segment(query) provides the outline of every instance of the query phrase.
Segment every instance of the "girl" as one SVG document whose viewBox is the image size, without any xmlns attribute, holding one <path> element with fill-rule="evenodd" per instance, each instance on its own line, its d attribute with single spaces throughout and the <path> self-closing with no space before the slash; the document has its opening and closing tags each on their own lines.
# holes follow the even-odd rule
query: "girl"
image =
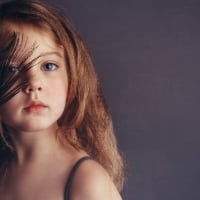
<svg viewBox="0 0 200 200">
<path fill-rule="evenodd" d="M 0 139 L 0 199 L 5 200 L 64 200 L 121 200 L 119 192 L 122 188 L 123 182 L 123 163 L 118 151 L 112 127 L 112 122 L 101 93 L 100 88 L 89 53 L 82 41 L 66 18 L 58 10 L 38 1 L 15 0 L 0 5 L 0 118 L 1 122 Z"/>
</svg>

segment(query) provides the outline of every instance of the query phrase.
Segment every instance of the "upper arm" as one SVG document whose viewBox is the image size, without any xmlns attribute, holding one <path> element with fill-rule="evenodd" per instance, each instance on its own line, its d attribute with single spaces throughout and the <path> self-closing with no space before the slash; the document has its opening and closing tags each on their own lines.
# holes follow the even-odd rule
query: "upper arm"
<svg viewBox="0 0 200 200">
<path fill-rule="evenodd" d="M 91 160 L 87 160 L 81 164 L 76 173 L 73 181 L 71 190 L 70 195 L 70 199 L 73 200 L 121 200 L 121 198 L 116 188 L 104 168 L 100 166 L 97 162 Z"/>
</svg>

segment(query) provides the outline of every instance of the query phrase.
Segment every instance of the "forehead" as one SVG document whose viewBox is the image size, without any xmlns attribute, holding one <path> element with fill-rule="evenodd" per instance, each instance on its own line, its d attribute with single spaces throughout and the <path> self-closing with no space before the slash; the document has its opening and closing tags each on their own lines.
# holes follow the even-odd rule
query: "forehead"
<svg viewBox="0 0 200 200">
<path fill-rule="evenodd" d="M 36 58 L 41 58 L 46 55 L 52 55 L 54 54 L 64 59 L 65 58 L 64 54 L 64 50 L 63 46 L 59 45 L 56 43 L 55 36 L 50 32 L 39 27 L 28 24 L 24 24 L 9 22 L 5 22 L 2 27 L 0 31 L 0 62 L 2 61 L 10 63 L 17 63 L 17 64 L 26 62 Z"/>
<path fill-rule="evenodd" d="M 55 58 L 61 60 L 59 59 L 65 60 L 64 51 L 63 47 L 55 42 L 54 38 L 52 34 L 40 28 L 29 25 L 24 25 L 8 24 L 10 25 L 6 27 L 7 32 L 10 33 L 10 37 L 9 34 L 3 34 L 3 37 L 0 36 L 0 41 L 4 41 L 5 42 L 0 42 L 0 54 L 1 60 L 5 61 L 8 60 L 8 63 L 14 64 L 21 65 L 20 63 L 28 63 L 34 61 L 34 62 L 39 61 L 42 59 L 46 59 L 48 56 L 48 59 L 53 59 Z M 13 41 L 13 34 L 17 35 L 16 36 Z M 4 38 L 5 35 L 5 40 Z"/>
<path fill-rule="evenodd" d="M 23 39 L 23 42 L 25 42 L 27 48 L 33 45 L 34 44 L 38 47 L 43 48 L 47 48 L 56 50 L 60 51 L 62 48 L 62 46 L 58 44 L 58 43 L 55 37 L 52 32 L 43 29 L 39 27 L 34 26 L 30 24 L 20 24 L 9 22 L 5 22 L 3 25 L 2 30 L 4 30 L 5 31 L 0 31 L 1 33 L 1 38 L 0 40 L 3 40 L 4 36 L 5 36 L 6 39 L 6 34 L 9 33 L 12 35 L 12 33 L 16 33 L 19 37 L 19 38 Z M 23 45 L 22 45 L 23 47 L 25 46 Z"/>
</svg>

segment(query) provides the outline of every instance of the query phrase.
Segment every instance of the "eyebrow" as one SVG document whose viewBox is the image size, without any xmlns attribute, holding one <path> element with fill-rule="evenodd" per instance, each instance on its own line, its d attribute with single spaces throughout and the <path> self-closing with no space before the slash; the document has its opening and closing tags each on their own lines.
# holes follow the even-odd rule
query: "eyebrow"
<svg viewBox="0 0 200 200">
<path fill-rule="evenodd" d="M 53 52 L 47 52 L 40 55 L 40 56 L 44 56 L 55 55 L 61 58 L 63 58 L 63 55 L 60 55 L 62 54 L 56 51 L 51 51 Z"/>
</svg>

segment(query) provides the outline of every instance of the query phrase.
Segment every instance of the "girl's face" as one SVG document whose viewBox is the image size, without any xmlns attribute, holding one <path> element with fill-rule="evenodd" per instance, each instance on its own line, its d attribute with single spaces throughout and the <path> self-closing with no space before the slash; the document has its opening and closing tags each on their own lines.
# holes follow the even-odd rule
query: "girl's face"
<svg viewBox="0 0 200 200">
<path fill-rule="evenodd" d="M 0 117 L 3 122 L 7 125 L 7 127 L 18 132 L 35 132 L 49 129 L 50 128 L 57 128 L 57 121 L 63 113 L 65 106 L 67 95 L 68 81 L 66 69 L 66 65 L 64 56 L 64 52 L 63 48 L 57 45 L 50 34 L 37 28 L 30 26 L 21 26 L 20 27 L 13 26 L 13 29 L 23 35 L 23 38 L 27 39 L 25 47 L 27 50 L 33 46 L 34 43 L 37 46 L 27 61 L 28 62 L 39 56 L 37 60 L 35 65 L 25 73 L 24 78 L 28 81 L 28 85 L 8 101 L 0 107 Z"/>
</svg>

